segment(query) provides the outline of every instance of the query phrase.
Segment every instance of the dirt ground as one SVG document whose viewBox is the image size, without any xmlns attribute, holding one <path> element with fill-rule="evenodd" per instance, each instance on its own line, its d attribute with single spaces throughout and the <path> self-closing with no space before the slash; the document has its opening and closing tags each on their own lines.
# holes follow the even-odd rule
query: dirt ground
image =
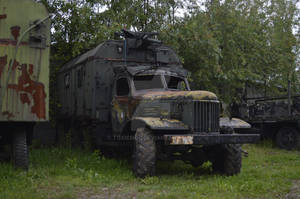
<svg viewBox="0 0 300 199">
<path fill-rule="evenodd" d="M 294 181 L 293 184 L 292 189 L 291 187 L 290 193 L 286 195 L 286 199 L 300 199 L 300 180 L 296 180 L 298 181 Z"/>
</svg>

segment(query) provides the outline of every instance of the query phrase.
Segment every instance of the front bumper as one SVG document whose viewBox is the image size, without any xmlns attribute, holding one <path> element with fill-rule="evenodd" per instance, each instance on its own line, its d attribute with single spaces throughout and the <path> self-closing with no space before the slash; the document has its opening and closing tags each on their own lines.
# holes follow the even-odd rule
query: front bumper
<svg viewBox="0 0 300 199">
<path fill-rule="evenodd" d="M 164 135 L 164 140 L 166 145 L 205 145 L 226 144 L 238 144 L 255 143 L 259 141 L 260 139 L 260 135 L 258 134 L 211 134 L 186 134 L 184 135 Z"/>
</svg>

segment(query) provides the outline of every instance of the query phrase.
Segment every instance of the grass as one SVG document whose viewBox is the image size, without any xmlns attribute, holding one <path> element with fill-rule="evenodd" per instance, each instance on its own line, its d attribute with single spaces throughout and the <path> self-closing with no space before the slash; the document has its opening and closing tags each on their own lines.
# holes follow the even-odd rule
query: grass
<svg viewBox="0 0 300 199">
<path fill-rule="evenodd" d="M 16 198 L 20 199 L 37 198 L 109 198 L 210 198 L 243 198 L 247 199 L 258 198 L 286 198 L 294 182 L 300 183 L 300 151 L 288 151 L 276 149 L 271 147 L 270 143 L 266 142 L 258 145 L 244 145 L 243 149 L 249 151 L 249 157 L 244 157 L 242 171 L 238 176 L 227 177 L 213 174 L 208 164 L 200 168 L 196 169 L 180 161 L 168 162 L 159 162 L 157 170 L 158 175 L 154 177 L 150 177 L 143 179 L 138 179 L 134 177 L 131 171 L 131 165 L 126 161 L 107 159 L 99 156 L 99 152 L 95 151 L 94 153 L 77 150 L 71 150 L 56 148 L 50 148 L 35 149 L 31 151 L 31 164 L 28 172 L 16 170 L 8 163 L 0 163 L 0 199 Z"/>
</svg>

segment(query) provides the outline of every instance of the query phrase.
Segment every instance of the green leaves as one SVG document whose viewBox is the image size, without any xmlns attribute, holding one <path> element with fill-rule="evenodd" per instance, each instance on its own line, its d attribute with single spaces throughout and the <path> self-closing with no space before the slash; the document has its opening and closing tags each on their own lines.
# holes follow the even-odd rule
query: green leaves
<svg viewBox="0 0 300 199">
<path fill-rule="evenodd" d="M 159 0 L 76 0 L 71 1 L 57 0 L 41 0 L 55 16 L 52 22 L 51 62 L 55 72 L 64 63 L 74 57 L 94 47 L 105 40 L 114 38 L 114 32 L 118 31 L 123 28 L 139 31 L 155 31 L 160 32 L 159 38 L 174 49 L 180 57 L 185 67 L 192 72 L 192 84 L 194 89 L 201 89 L 210 90 L 217 93 L 221 98 L 227 102 L 241 98 L 241 90 L 246 82 L 250 83 L 259 80 L 266 81 L 272 93 L 276 93 L 277 85 L 287 86 L 287 79 L 291 79 L 294 84 L 298 82 L 296 72 L 297 60 L 299 64 L 300 49 L 299 44 L 299 10 L 296 6 L 297 0 L 226 0 L 222 2 L 213 0 L 207 0 L 200 3 L 193 0 L 169 0 L 165 1 Z"/>
</svg>

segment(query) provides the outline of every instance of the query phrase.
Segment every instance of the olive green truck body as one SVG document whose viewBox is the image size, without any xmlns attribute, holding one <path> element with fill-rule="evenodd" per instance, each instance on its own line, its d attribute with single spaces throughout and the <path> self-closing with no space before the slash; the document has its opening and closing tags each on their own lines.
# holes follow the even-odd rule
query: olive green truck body
<svg viewBox="0 0 300 199">
<path fill-rule="evenodd" d="M 30 0 L 0 0 L 0 130 L 0 145 L 2 153 L 5 144 L 11 143 L 17 151 L 27 151 L 26 137 L 30 134 L 30 130 L 35 122 L 49 121 L 49 64 L 50 42 L 50 23 L 48 11 L 43 4 Z M 14 157 L 13 158 L 17 166 L 28 167 L 28 159 L 21 154 L 18 158 L 17 152 L 13 150 Z"/>
</svg>

